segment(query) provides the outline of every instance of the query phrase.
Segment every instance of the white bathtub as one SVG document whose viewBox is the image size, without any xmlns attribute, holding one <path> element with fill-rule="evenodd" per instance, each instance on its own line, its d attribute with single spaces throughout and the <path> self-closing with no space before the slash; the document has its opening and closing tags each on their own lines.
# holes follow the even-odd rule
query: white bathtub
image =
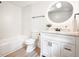
<svg viewBox="0 0 79 59">
<path fill-rule="evenodd" d="M 17 50 L 18 49 L 22 48 L 23 47 L 23 43 L 26 37 L 21 35 L 19 36 L 18 36 L 6 39 L 1 39 L 0 42 L 0 54 L 1 58 L 3 56 L 9 55 L 8 54 L 13 52 Z"/>
</svg>

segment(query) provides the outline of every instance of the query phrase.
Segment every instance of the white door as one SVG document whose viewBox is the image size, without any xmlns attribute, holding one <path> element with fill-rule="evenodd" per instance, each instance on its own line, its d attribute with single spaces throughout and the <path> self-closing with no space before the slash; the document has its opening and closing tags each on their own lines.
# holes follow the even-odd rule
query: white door
<svg viewBox="0 0 79 59">
<path fill-rule="evenodd" d="M 50 42 L 48 44 L 50 48 L 49 47 L 50 51 L 49 49 L 50 53 L 50 57 L 59 57 L 60 55 L 60 43 L 56 42 L 57 41 L 54 41 Z M 52 45 L 50 44 L 52 43 Z"/>
<path fill-rule="evenodd" d="M 61 43 L 61 56 L 64 57 L 74 57 L 75 55 L 75 45 L 66 43 Z"/>
</svg>

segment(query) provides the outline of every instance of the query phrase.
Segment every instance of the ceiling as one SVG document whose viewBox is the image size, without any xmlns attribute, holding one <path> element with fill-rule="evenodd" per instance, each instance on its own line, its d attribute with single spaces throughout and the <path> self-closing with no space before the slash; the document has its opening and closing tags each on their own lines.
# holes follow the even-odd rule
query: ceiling
<svg viewBox="0 0 79 59">
<path fill-rule="evenodd" d="M 10 3 L 19 7 L 23 7 L 28 5 L 36 3 L 38 1 L 7 1 Z"/>
</svg>

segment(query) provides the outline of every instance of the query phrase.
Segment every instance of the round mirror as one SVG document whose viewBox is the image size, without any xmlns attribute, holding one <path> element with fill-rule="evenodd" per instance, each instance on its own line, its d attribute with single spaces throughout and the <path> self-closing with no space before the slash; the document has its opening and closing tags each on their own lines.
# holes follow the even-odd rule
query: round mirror
<svg viewBox="0 0 79 59">
<path fill-rule="evenodd" d="M 73 7 L 72 4 L 68 3 L 70 2 L 63 1 L 59 1 L 59 2 L 54 3 L 56 4 L 51 5 L 49 9 L 48 10 L 48 15 L 47 16 L 49 19 L 50 20 L 56 23 L 60 23 L 65 21 L 69 19 L 72 15 L 73 11 Z"/>
</svg>

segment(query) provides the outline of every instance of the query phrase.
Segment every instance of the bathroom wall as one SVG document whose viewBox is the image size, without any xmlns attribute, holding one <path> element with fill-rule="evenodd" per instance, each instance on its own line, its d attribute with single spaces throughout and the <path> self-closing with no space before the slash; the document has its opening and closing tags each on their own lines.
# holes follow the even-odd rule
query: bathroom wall
<svg viewBox="0 0 79 59">
<path fill-rule="evenodd" d="M 21 34 L 21 8 L 15 6 L 11 4 L 6 2 L 2 2 L 2 4 L 0 4 L 0 10 L 1 8 L 0 13 L 0 19 L 1 23 L 0 24 L 1 24 L 0 28 L 2 29 L 1 32 L 2 32 L 0 36 L 2 37 L 0 38 L 7 38 L 19 35 Z"/>
<path fill-rule="evenodd" d="M 29 5 L 30 6 L 26 6 L 22 8 L 22 35 L 26 36 L 27 38 L 31 37 L 32 29 L 32 23 L 31 25 L 32 21 L 32 16 L 31 15 L 32 11 L 32 7 Z"/>
<path fill-rule="evenodd" d="M 38 1 L 37 3 L 32 5 L 32 17 L 41 16 L 45 16 L 46 15 L 49 4 L 53 3 L 53 0 L 52 2 L 50 1 Z M 32 18 L 32 32 L 41 32 L 47 29 L 46 26 L 46 24 L 50 24 L 49 23 L 45 17 L 40 17 L 36 18 Z"/>
</svg>

